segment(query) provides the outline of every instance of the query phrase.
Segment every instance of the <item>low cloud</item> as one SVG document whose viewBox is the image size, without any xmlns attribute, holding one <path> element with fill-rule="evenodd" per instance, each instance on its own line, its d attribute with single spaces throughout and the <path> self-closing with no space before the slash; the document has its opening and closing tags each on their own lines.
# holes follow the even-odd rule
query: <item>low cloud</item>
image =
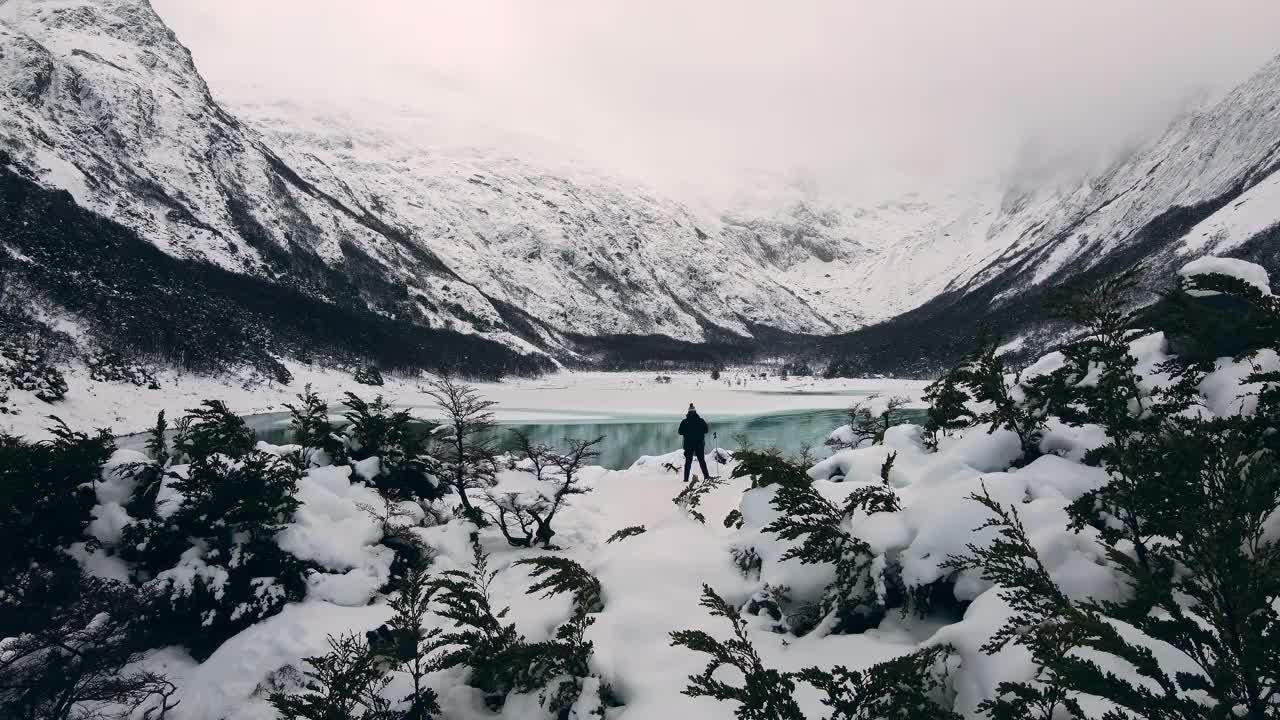
<svg viewBox="0 0 1280 720">
<path fill-rule="evenodd" d="M 1279 50 L 1280 4 L 1273 0 L 1132 2 L 1108 0 L 851 2 L 838 0 L 791 3 L 739 0 L 621 2 L 494 0 L 484 2 L 288 0 L 152 0 L 190 49 L 217 95 L 233 102 L 281 100 L 342 108 L 357 122 L 383 123 L 393 107 L 450 120 L 450 143 L 466 143 L 467 127 L 483 125 L 551 141 L 607 170 L 638 177 L 670 190 L 719 198 L 740 190 L 745 178 L 802 178 L 825 191 L 855 198 L 881 197 L 917 187 L 943 187 L 1007 173 L 1019 164 L 1077 171 L 1159 132 L 1176 113 L 1241 81 Z"/>
</svg>

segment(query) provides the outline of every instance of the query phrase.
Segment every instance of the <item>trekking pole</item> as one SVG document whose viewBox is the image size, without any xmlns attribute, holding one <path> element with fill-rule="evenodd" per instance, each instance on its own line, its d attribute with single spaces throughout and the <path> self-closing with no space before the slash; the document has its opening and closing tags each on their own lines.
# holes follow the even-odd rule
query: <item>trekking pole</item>
<svg viewBox="0 0 1280 720">
<path fill-rule="evenodd" d="M 719 449 L 717 440 L 718 436 L 718 432 L 713 432 L 713 444 L 715 447 L 713 450 L 713 460 L 716 466 L 716 477 L 720 477 Z"/>
</svg>

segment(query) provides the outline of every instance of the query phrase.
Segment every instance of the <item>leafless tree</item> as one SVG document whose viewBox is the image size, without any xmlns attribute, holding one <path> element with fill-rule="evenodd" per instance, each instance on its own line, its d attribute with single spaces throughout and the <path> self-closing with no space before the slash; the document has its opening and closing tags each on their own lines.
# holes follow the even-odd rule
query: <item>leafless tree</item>
<svg viewBox="0 0 1280 720">
<path fill-rule="evenodd" d="M 445 377 L 430 382 L 428 394 L 434 398 L 444 415 L 444 427 L 435 434 L 429 452 L 433 472 L 439 481 L 447 484 L 457 493 L 464 517 L 479 525 L 488 524 L 485 515 L 472 504 L 468 490 L 490 488 L 495 483 L 496 469 L 496 453 L 490 433 L 495 426 L 494 415 L 491 410 L 497 403 L 484 399 L 474 386 Z"/>
<path fill-rule="evenodd" d="M 523 457 L 517 467 L 534 475 L 541 489 L 531 494 L 517 493 L 490 494 L 487 499 L 494 512 L 494 519 L 510 545 L 524 547 L 539 544 L 549 549 L 555 533 L 552 524 L 556 515 L 570 496 L 590 492 L 580 484 L 580 471 L 600 456 L 599 447 L 604 441 L 603 435 L 591 440 L 566 439 L 567 450 L 562 452 L 540 444 L 534 444 L 524 433 L 516 433 Z"/>
</svg>

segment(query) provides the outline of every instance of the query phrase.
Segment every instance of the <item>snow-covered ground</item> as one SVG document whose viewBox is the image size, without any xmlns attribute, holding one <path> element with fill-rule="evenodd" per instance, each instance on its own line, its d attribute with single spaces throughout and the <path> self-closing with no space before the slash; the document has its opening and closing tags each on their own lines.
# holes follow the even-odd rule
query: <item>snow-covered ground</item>
<svg viewBox="0 0 1280 720">
<path fill-rule="evenodd" d="M 925 383 L 912 380 L 876 379 L 762 378 L 747 379 L 747 372 L 726 371 L 718 382 L 705 373 L 667 373 L 670 383 L 657 383 L 655 372 L 565 372 L 529 379 L 518 378 L 476 385 L 485 397 L 500 403 L 495 409 L 499 422 L 522 422 L 592 420 L 630 416 L 680 416 L 691 402 L 709 416 L 755 415 L 798 410 L 846 408 L 863 394 L 901 395 L 919 401 Z M 0 429 L 28 437 L 43 436 L 50 414 L 57 415 L 75 429 L 108 427 L 121 436 L 150 428 L 159 409 L 175 418 L 204 399 L 222 399 L 234 413 L 245 415 L 281 412 L 308 383 L 324 398 L 336 404 L 347 390 L 367 399 L 379 394 L 425 419 L 434 418 L 434 401 L 427 393 L 426 379 L 386 377 L 386 386 L 373 387 L 356 383 L 348 373 L 285 362 L 295 379 L 287 385 L 246 377 L 214 378 L 166 371 L 157 374 L 162 388 L 153 391 L 127 384 L 92 382 L 83 366 L 73 366 L 65 373 L 69 389 L 65 400 L 50 404 L 40 401 L 27 391 L 11 390 L 11 404 L 19 413 L 0 416 Z"/>
<path fill-rule="evenodd" d="M 779 512 L 770 504 L 779 486 L 751 489 L 748 478 L 733 480 L 710 493 L 700 507 L 708 521 L 699 524 L 671 501 L 684 485 L 665 464 L 681 460 L 676 454 L 641 458 L 627 470 L 587 469 L 582 476 L 590 493 L 575 497 L 555 523 L 563 554 L 588 568 L 603 583 L 604 607 L 586 636 L 595 644 L 591 670 L 611 685 L 626 705 L 607 714 L 611 719 L 732 718 L 735 706 L 681 694 L 688 676 L 703 669 L 705 657 L 670 644 L 670 631 L 697 628 L 724 638 L 729 627 L 698 606 L 702 583 L 707 583 L 738 608 L 766 585 L 789 587 L 793 602 L 812 601 L 832 579 L 832 567 L 779 560 L 789 544 L 762 530 Z M 1016 434 L 979 427 L 944 439 L 936 453 L 925 448 L 919 426 L 901 425 L 890 429 L 883 445 L 840 451 L 809 469 L 816 491 L 838 503 L 855 489 L 878 483 L 887 456 L 897 453 L 887 480 L 904 506 L 900 512 L 854 517 L 850 529 L 882 559 L 892 559 L 909 585 L 925 585 L 950 573 L 939 565 L 967 543 L 986 544 L 992 530 L 976 531 L 987 512 L 967 497 L 984 489 L 1000 503 L 1016 505 L 1050 575 L 1072 598 L 1114 599 L 1122 586 L 1091 529 L 1069 531 L 1065 505 L 1107 481 L 1106 472 L 1080 463 L 1086 450 L 1105 440 L 1094 428 L 1070 428 L 1053 421 L 1040 444 L 1049 453 L 1020 469 L 1010 467 L 1022 452 Z M 308 598 L 231 639 L 201 664 L 174 648 L 157 653 L 151 661 L 164 667 L 182 688 L 174 718 L 185 719 L 267 720 L 276 716 L 266 700 L 269 675 L 326 650 L 326 635 L 375 629 L 392 614 L 376 589 L 386 580 L 390 559 L 377 526 L 356 505 L 374 495 L 346 466 L 311 469 L 298 492 L 304 504 L 279 542 L 288 551 L 318 562 L 330 571 L 312 577 Z M 951 705 L 969 718 L 1000 681 L 1027 679 L 1032 671 L 1025 648 L 1013 645 L 990 657 L 979 649 L 1011 613 L 999 590 L 968 569 L 955 576 L 949 592 L 966 607 L 962 617 L 923 619 L 893 611 L 875 628 L 859 634 L 830 635 L 819 629 L 800 637 L 774 632 L 768 615 L 748 616 L 750 635 L 767 666 L 789 671 L 808 666 L 863 668 L 917 648 L 949 642 L 955 649 L 945 687 Z M 670 387 L 654 393 L 640 376 L 586 375 L 486 386 L 495 399 L 554 397 L 652 397 L 640 407 L 660 409 L 681 390 L 732 403 L 733 394 L 691 376 L 676 376 Z M 499 573 L 492 589 L 497 607 L 512 606 L 510 618 L 531 642 L 547 638 L 568 615 L 568 598 L 534 599 L 524 594 L 531 581 L 525 570 L 511 563 L 546 551 L 510 548 L 492 526 L 478 536 Z M 487 710 L 460 670 L 432 675 L 447 717 L 457 720 L 546 717 L 533 696 L 513 696 L 499 714 Z M 438 552 L 434 570 L 465 569 L 471 560 L 468 523 L 457 520 L 413 530 Z M 1235 413 L 1243 365 L 1224 358 L 1202 386 L 1207 408 Z M 1136 340 L 1131 347 L 1143 372 L 1152 372 L 1166 354 L 1165 340 L 1160 333 Z M 526 491 L 532 481 L 521 472 L 503 471 L 498 491 Z M 734 561 L 734 549 L 753 548 L 762 561 L 758 571 L 741 571 Z M 803 685 L 797 698 L 810 717 L 825 716 L 812 690 Z M 779 392 L 740 402 L 743 410 L 757 410 L 760 402 L 804 402 Z M 646 532 L 611 544 L 605 541 L 620 528 L 642 525 Z M 814 383 L 809 388 L 854 390 L 860 384 Z M 733 509 L 742 512 L 741 528 L 719 522 Z M 1257 359 L 1269 368 L 1280 361 L 1269 351 Z M 1052 354 L 1037 366 L 1041 372 L 1055 364 Z M 110 573 L 111 563 L 89 564 Z M 403 692 L 403 676 L 391 688 Z"/>
<path fill-rule="evenodd" d="M 1013 643 L 989 656 L 982 648 L 1013 613 L 1002 590 L 973 568 L 944 567 L 948 556 L 991 543 L 996 529 L 982 527 L 990 512 L 969 498 L 979 492 L 1016 511 L 1049 576 L 1070 600 L 1120 600 L 1126 581 L 1093 527 L 1072 531 L 1066 506 L 1108 482 L 1107 471 L 1083 463 L 1086 452 L 1108 441 L 1098 426 L 1069 427 L 1051 417 L 1039 441 L 1039 457 L 1018 468 L 1024 449 L 1016 433 L 979 426 L 938 438 L 937 450 L 928 447 L 919 425 L 889 427 L 881 444 L 838 451 L 808 467 L 813 490 L 838 506 L 857 489 L 889 486 L 901 509 L 885 512 L 848 511 L 839 526 L 868 548 L 870 583 L 887 613 L 864 632 L 830 633 L 835 613 L 827 613 L 804 635 L 787 632 L 787 618 L 819 603 L 837 575 L 832 565 L 782 558 L 792 545 L 765 527 L 781 516 L 778 483 L 752 489 L 750 478 L 731 479 L 709 492 L 699 507 L 705 524 L 671 501 L 682 490 L 679 453 L 641 457 L 625 470 L 586 468 L 579 476 L 588 493 L 573 496 L 555 520 L 557 553 L 578 562 L 601 581 L 604 601 L 585 637 L 595 645 L 589 672 L 611 686 L 623 705 L 604 714 L 607 720 L 730 719 L 736 706 L 683 694 L 689 676 L 705 667 L 705 656 L 671 644 L 671 631 L 697 628 L 724 639 L 730 627 L 698 604 L 704 582 L 738 609 L 776 588 L 786 588 L 781 617 L 745 613 L 750 638 L 766 666 L 789 672 L 810 666 L 859 669 L 920 648 L 950 646 L 940 699 L 968 719 L 978 717 L 977 705 L 996 696 L 998 683 L 1030 680 L 1034 669 L 1027 648 Z M 320 567 L 306 578 L 306 597 L 232 637 L 201 663 L 175 647 L 159 651 L 147 661 L 166 670 L 180 688 L 176 720 L 267 720 L 276 717 L 267 696 L 304 658 L 326 652 L 326 636 L 371 631 L 391 616 L 385 589 L 394 553 L 382 543 L 384 526 L 364 509 L 379 504 L 378 493 L 363 481 L 378 464 L 364 459 L 353 466 L 312 467 L 298 485 L 299 508 L 275 540 L 281 550 Z M 670 383 L 657 383 L 652 374 L 572 373 L 480 386 L 487 397 L 505 404 L 510 415 L 576 417 L 582 412 L 667 413 L 692 401 L 705 408 L 746 413 L 802 407 L 842 407 L 857 393 L 876 391 L 919 397 L 919 382 L 757 379 L 739 385 L 732 371 L 717 383 L 700 374 L 673 374 Z M 434 550 L 433 573 L 469 568 L 472 532 L 490 556 L 493 602 L 531 643 L 549 638 L 570 614 L 568 597 L 529 597 L 530 576 L 516 561 L 549 551 L 511 548 L 494 526 L 479 529 L 459 517 L 425 523 L 421 507 L 411 504 L 417 524 L 408 529 Z M 1280 356 L 1266 348 L 1241 361 L 1222 357 L 1200 383 L 1196 412 L 1206 417 L 1253 413 L 1261 385 L 1243 382 L 1249 372 L 1280 372 Z M 121 449 L 96 487 L 99 503 L 89 530 L 104 549 L 75 548 L 88 571 L 123 578 L 127 569 L 113 554 L 130 519 L 122 504 L 131 493 L 110 469 L 144 457 Z M 448 719 L 463 720 L 550 718 L 535 694 L 513 694 L 499 713 L 487 708 L 461 668 L 429 675 Z M 1164 333 L 1155 332 L 1130 341 L 1141 393 L 1157 393 L 1170 352 Z M 919 616 L 889 604 L 890 579 L 905 588 L 933 588 L 938 598 Z M 499 472 L 493 497 L 544 491 L 529 474 L 508 468 Z M 228 395 L 239 411 L 282 398 L 295 388 L 262 387 Z M 299 374 L 297 383 L 312 382 L 329 396 L 353 386 L 332 373 Z M 1198 672 L 1185 656 L 1167 646 L 1151 645 L 1162 667 Z M 205 386 L 157 396 L 181 406 L 226 387 Z M 802 684 L 795 697 L 809 717 L 826 717 L 813 688 Z M 424 402 L 416 383 L 398 381 L 383 391 L 411 404 Z M 1062 353 L 1051 353 L 1021 373 L 1021 382 L 1063 365 Z M 1222 263 L 1186 272 L 1226 271 L 1248 280 L 1256 270 Z M 124 393 L 100 391 L 119 412 L 134 412 Z M 403 698 L 408 680 L 398 673 L 387 693 Z M 644 532 L 609 543 L 616 531 L 636 525 Z M 176 572 L 199 572 L 199 553 L 176 568 Z M 163 515 L 173 493 L 161 491 L 155 508 Z M 1108 671 L 1132 675 L 1132 669 L 1106 660 Z M 94 406 L 82 398 L 69 404 L 88 414 Z M 260 443 L 260 450 L 280 454 L 286 449 Z"/>
</svg>

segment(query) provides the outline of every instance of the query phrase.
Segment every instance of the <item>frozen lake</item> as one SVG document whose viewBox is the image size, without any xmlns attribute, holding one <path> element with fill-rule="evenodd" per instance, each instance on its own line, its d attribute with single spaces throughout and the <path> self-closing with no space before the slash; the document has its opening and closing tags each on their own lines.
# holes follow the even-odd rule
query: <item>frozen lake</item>
<svg viewBox="0 0 1280 720">
<path fill-rule="evenodd" d="M 500 451 L 516 449 L 512 430 L 524 431 L 536 442 L 556 447 L 566 439 L 590 440 L 602 436 L 601 455 L 596 464 L 612 469 L 626 469 L 641 455 L 660 455 L 679 449 L 681 442 L 676 430 L 681 417 L 677 416 L 620 416 L 593 420 L 552 420 L 537 422 L 502 422 L 490 435 Z M 735 449 L 743 439 L 752 447 L 763 448 L 775 447 L 787 453 L 797 452 L 806 444 L 823 454 L 822 442 L 831 431 L 845 422 L 846 411 L 837 409 L 790 411 L 750 416 L 706 416 L 712 432 L 707 438 L 708 449 L 719 447 Z M 287 413 L 274 413 L 245 417 L 260 439 L 273 444 L 288 444 L 291 440 Z M 901 410 L 900 420 L 910 420 L 923 411 Z M 422 428 L 425 432 L 430 426 L 423 422 Z"/>
<path fill-rule="evenodd" d="M 923 383 L 898 380 L 838 380 L 726 377 L 716 382 L 701 374 L 672 374 L 670 382 L 658 382 L 653 373 L 562 373 L 542 378 L 476 385 L 484 396 L 499 403 L 494 409 L 499 426 L 492 437 L 501 450 L 514 448 L 510 430 L 523 430 L 537 442 L 558 446 L 565 438 L 584 439 L 605 436 L 598 464 L 615 470 L 629 467 L 639 456 L 664 454 L 680 448 L 676 427 L 690 401 L 695 403 L 715 434 L 707 438 L 708 447 L 737 448 L 741 438 L 756 448 L 775 447 L 787 453 L 797 452 L 807 443 L 823 454 L 822 439 L 845 421 L 847 408 L 859 399 L 875 394 L 900 395 L 917 401 Z M 398 383 L 384 388 L 352 387 L 365 398 L 380 392 L 422 421 L 424 432 L 437 417 L 435 406 L 421 384 Z M 287 412 L 250 412 L 243 415 L 261 439 L 277 445 L 290 442 Z M 120 438 L 121 447 L 141 448 L 144 437 L 133 435 Z M 336 421 L 343 411 L 335 392 L 326 392 Z M 902 410 L 900 420 L 918 420 L 922 410 Z"/>
</svg>

